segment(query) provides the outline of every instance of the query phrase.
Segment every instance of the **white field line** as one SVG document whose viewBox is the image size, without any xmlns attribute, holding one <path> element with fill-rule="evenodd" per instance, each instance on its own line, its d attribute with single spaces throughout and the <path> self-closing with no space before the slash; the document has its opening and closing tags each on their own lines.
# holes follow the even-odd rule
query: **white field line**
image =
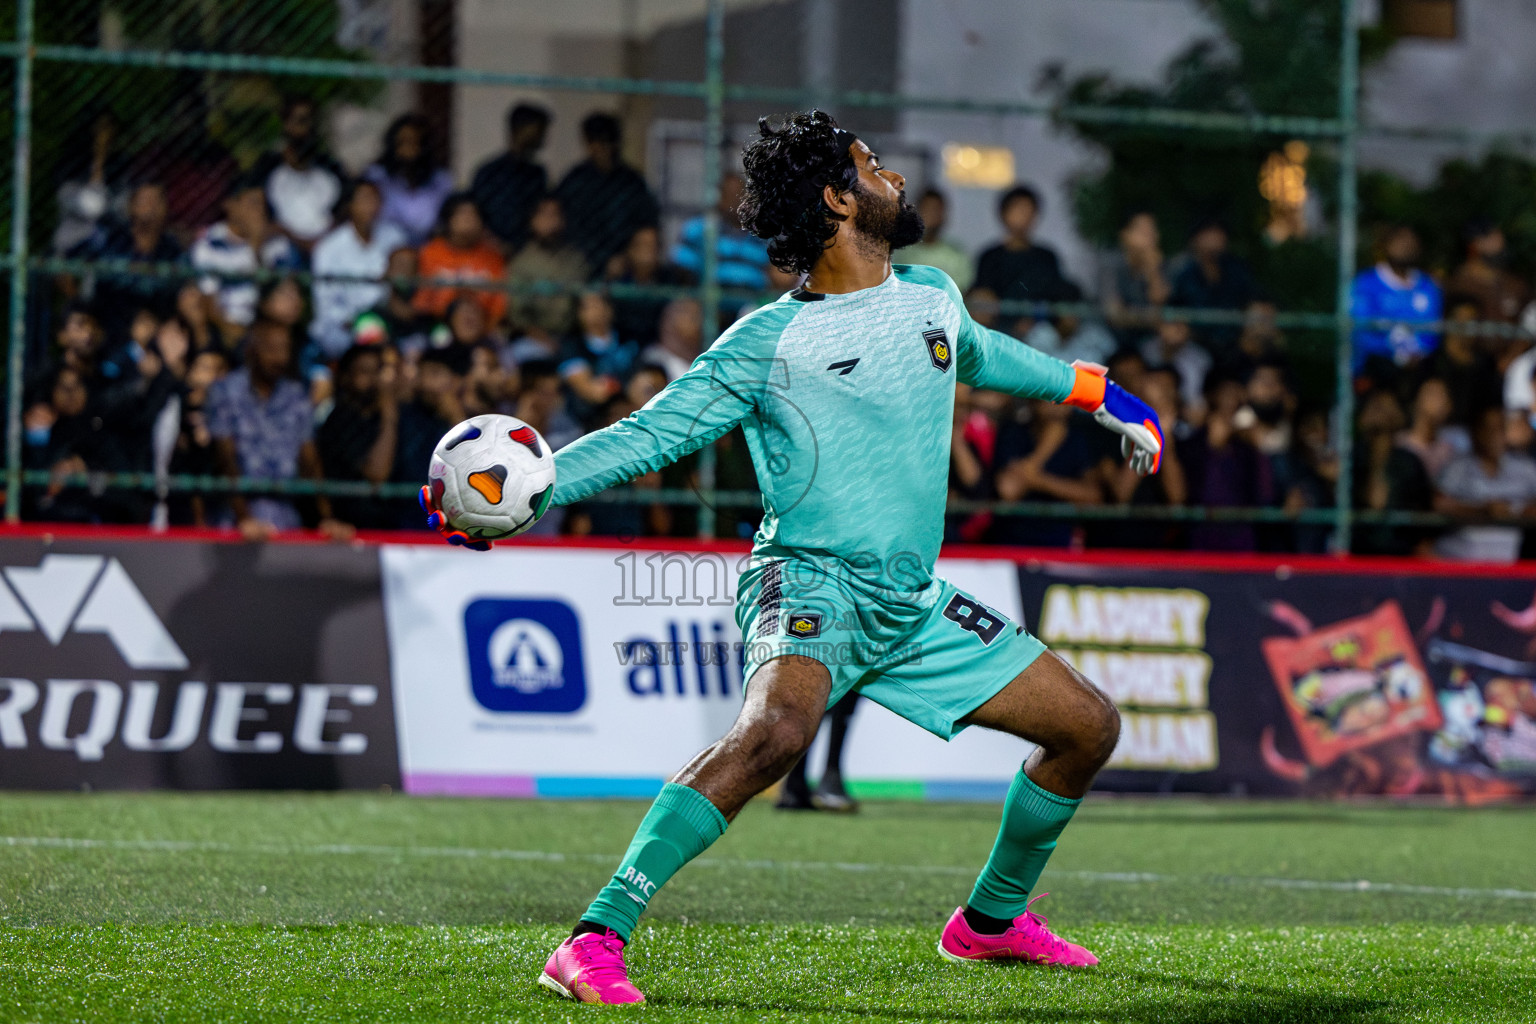
<svg viewBox="0 0 1536 1024">
<path fill-rule="evenodd" d="M 504 849 L 351 844 L 289 845 L 235 844 L 211 841 L 148 839 L 102 839 L 59 837 L 0 836 L 0 846 L 17 848 L 220 853 L 239 855 L 412 857 L 584 864 L 615 864 L 620 853 L 575 853 Z M 1132 884 L 1199 884 L 1358 894 L 1396 894 L 1504 900 L 1536 900 L 1536 891 L 1513 889 L 1433 886 L 1359 880 L 1323 880 L 1274 877 L 1173 875 L 1156 873 L 1052 870 L 1050 876 L 1093 882 Z M 727 859 L 703 857 L 690 863 L 702 867 L 740 870 L 829 871 L 884 874 L 893 873 L 973 877 L 976 869 L 956 866 L 755 859 Z"/>
</svg>

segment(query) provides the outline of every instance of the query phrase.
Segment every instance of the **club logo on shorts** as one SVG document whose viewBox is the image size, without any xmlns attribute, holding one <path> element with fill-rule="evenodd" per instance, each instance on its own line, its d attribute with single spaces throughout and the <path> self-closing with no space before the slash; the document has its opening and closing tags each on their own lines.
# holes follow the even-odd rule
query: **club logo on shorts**
<svg viewBox="0 0 1536 1024">
<path fill-rule="evenodd" d="M 820 613 L 803 612 L 791 614 L 788 621 L 787 631 L 790 635 L 801 638 L 812 638 L 820 636 L 822 625 L 822 617 Z"/>
<path fill-rule="evenodd" d="M 947 372 L 953 361 L 953 351 L 946 333 L 941 327 L 930 330 L 924 331 L 922 335 L 927 346 L 933 366 L 942 372 Z"/>
</svg>

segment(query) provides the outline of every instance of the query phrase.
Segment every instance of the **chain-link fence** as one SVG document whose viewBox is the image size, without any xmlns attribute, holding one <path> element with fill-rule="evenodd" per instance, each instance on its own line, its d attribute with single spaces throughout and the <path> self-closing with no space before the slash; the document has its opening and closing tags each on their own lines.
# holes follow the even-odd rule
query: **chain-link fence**
<svg viewBox="0 0 1536 1024">
<path fill-rule="evenodd" d="M 898 5 L 816 0 L 771 4 L 676 0 L 480 5 L 467 0 L 22 0 L 0 16 L 0 99 L 15 116 L 0 125 L 0 145 L 14 157 L 0 187 L 9 237 L 6 477 L 7 518 L 119 523 L 417 528 L 414 494 L 435 437 L 464 414 L 501 409 L 533 422 L 557 445 L 634 410 L 737 315 L 791 287 L 730 224 L 730 169 L 756 115 L 822 104 L 873 141 L 917 184 L 1000 189 L 986 165 L 997 153 L 913 144 L 902 117 L 1043 121 L 1109 154 L 1110 171 L 1078 190 L 1077 222 L 1108 240 L 1137 213 L 1197 238 L 1215 231 L 1248 255 L 1258 281 L 1240 295 L 1217 280 L 1174 301 L 1120 252 L 1130 305 L 1071 287 L 972 290 L 972 314 L 1038 345 L 1121 361 L 1114 370 L 1171 410 L 1201 408 L 1208 421 L 1173 441 L 1191 452 L 1174 485 L 1121 479 L 1093 448 L 1068 458 L 1046 424 L 982 395 L 960 397 L 949 536 L 1019 543 L 1412 551 L 1442 530 L 1507 510 L 1467 506 L 1452 520 L 1431 496 L 1408 494 L 1379 450 L 1402 424 L 1370 404 L 1396 388 L 1399 418 L 1422 389 L 1422 375 L 1376 381 L 1354 339 L 1385 339 L 1383 353 L 1425 356 L 1444 336 L 1470 340 L 1482 360 L 1524 343 L 1512 321 L 1431 308 L 1351 316 L 1359 257 L 1361 133 L 1441 140 L 1460 134 L 1359 123 L 1360 53 L 1382 43 L 1358 24 L 1354 0 L 1255 5 L 1252 22 L 1290 45 L 1264 47 L 1222 95 L 1113 88 L 1105 79 L 1062 82 L 1024 98 L 922 94 L 895 76 Z M 550 519 L 547 529 L 627 535 L 744 536 L 763 507 L 739 434 L 672 468 Z M 1269 243 L 1244 211 L 1236 223 L 1198 222 L 1199 181 L 1239 175 L 1267 212 Z M 1175 166 L 1190 196 L 1153 191 L 1133 170 L 1149 154 Z M 1137 18 L 1145 4 L 1094 0 L 1105 18 Z M 1000 445 L 1030 468 L 1005 473 Z M 1041 477 L 1064 477 L 1097 493 L 1045 483 Z"/>
</svg>

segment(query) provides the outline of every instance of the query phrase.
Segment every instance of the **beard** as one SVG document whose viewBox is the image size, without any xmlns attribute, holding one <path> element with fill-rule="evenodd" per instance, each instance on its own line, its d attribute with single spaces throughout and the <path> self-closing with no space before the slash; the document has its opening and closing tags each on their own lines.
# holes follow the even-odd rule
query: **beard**
<svg viewBox="0 0 1536 1024">
<path fill-rule="evenodd" d="M 925 225 L 917 209 L 907 201 L 903 192 L 893 199 L 885 199 L 874 194 L 860 182 L 855 184 L 853 192 L 858 200 L 858 209 L 852 221 L 861 241 L 866 241 L 871 249 L 887 256 L 891 251 L 920 242 L 924 235 Z"/>
</svg>

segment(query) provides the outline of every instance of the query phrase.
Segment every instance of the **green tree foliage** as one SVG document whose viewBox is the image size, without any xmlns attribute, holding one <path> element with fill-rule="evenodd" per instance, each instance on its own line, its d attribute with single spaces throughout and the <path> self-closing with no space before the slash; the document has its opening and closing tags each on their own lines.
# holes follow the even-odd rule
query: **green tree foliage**
<svg viewBox="0 0 1536 1024">
<path fill-rule="evenodd" d="M 1491 221 L 1505 230 L 1512 265 L 1527 276 L 1536 270 L 1536 162 L 1515 153 L 1495 151 L 1476 161 L 1457 159 L 1444 164 L 1430 185 L 1421 189 L 1383 170 L 1362 174 L 1360 191 L 1362 211 L 1362 260 L 1373 258 L 1370 250 L 1383 227 L 1395 223 L 1408 223 L 1420 233 L 1431 270 L 1449 272 L 1462 258 L 1461 230 L 1475 220 Z"/>
<path fill-rule="evenodd" d="M 1124 215 L 1138 209 L 1153 212 L 1168 242 L 1177 245 L 1200 218 L 1218 215 L 1231 226 L 1233 250 L 1250 261 L 1274 298 L 1286 308 L 1331 309 L 1336 261 L 1330 245 L 1320 240 L 1295 240 L 1272 246 L 1263 239 L 1270 209 L 1256 188 L 1261 166 L 1287 139 L 1241 133 L 1173 132 L 1154 126 L 1070 122 L 1072 132 L 1103 149 L 1108 159 L 1101 169 L 1085 172 L 1074 182 L 1074 212 L 1079 229 L 1090 239 L 1109 246 Z M 1197 41 L 1169 62 L 1161 83 L 1152 87 L 1121 82 L 1108 74 L 1085 75 L 1060 85 L 1058 98 L 1066 106 L 1094 104 L 1147 109 L 1170 108 L 1230 113 L 1330 117 L 1337 113 L 1342 21 L 1338 0 L 1201 0 L 1201 7 L 1220 30 L 1219 36 Z M 1309 163 L 1309 185 L 1329 189 L 1328 163 L 1315 155 Z M 1361 37 L 1364 56 L 1371 59 L 1384 51 L 1387 40 L 1373 33 Z"/>
<path fill-rule="evenodd" d="M 281 95 L 300 92 L 323 102 L 342 100 L 365 101 L 377 91 L 374 83 L 354 80 L 237 74 L 40 60 L 34 65 L 31 232 L 34 247 L 46 244 L 56 220 L 52 189 L 89 156 L 91 121 L 108 113 L 120 126 L 116 147 L 125 161 L 156 152 L 169 155 L 227 150 L 244 166 L 278 135 Z M 346 60 L 364 59 L 367 55 L 346 49 L 337 42 L 338 4 L 311 0 L 35 0 L 35 36 L 38 44 Z M 0 39 L 15 39 L 16 4 L 0 4 Z M 11 118 L 6 116 L 3 143 L 9 164 Z M 11 65 L 6 63 L 4 85 L 14 83 Z M 8 115 L 14 92 L 4 94 Z M 8 221 L 9 201 L 1 215 Z"/>
</svg>

